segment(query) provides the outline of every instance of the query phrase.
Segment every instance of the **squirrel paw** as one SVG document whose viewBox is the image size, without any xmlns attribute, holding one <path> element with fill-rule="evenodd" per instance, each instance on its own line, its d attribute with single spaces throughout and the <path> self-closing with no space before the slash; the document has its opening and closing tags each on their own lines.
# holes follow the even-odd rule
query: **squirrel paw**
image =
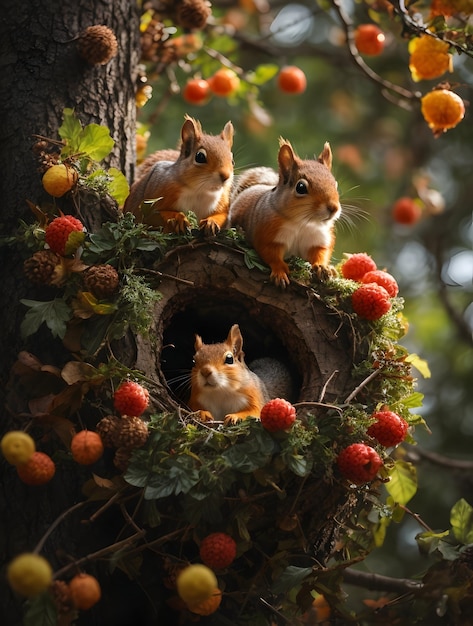
<svg viewBox="0 0 473 626">
<path fill-rule="evenodd" d="M 316 279 L 322 282 L 334 277 L 338 274 L 336 270 L 333 266 L 314 265 L 312 268 L 312 276 Z"/>
<path fill-rule="evenodd" d="M 275 285 L 284 289 L 288 284 L 289 286 L 289 278 L 286 272 L 277 272 L 273 270 L 271 273 L 270 279 L 275 283 Z"/>
<path fill-rule="evenodd" d="M 199 226 L 200 229 L 203 230 L 205 235 L 216 236 L 220 230 L 220 227 L 218 223 L 210 217 L 200 221 Z"/>
<path fill-rule="evenodd" d="M 190 229 L 190 224 L 186 217 L 183 213 L 176 213 L 176 217 L 167 220 L 167 227 L 169 231 L 178 234 L 183 234 L 187 233 Z"/>
<path fill-rule="evenodd" d="M 233 425 L 237 423 L 241 420 L 244 419 L 238 414 L 227 414 L 225 417 L 224 421 L 224 425 Z"/>
<path fill-rule="evenodd" d="M 201 411 L 197 411 L 197 413 L 196 417 L 202 422 L 213 421 L 213 416 L 211 412 L 204 410 L 199 410 Z"/>
</svg>

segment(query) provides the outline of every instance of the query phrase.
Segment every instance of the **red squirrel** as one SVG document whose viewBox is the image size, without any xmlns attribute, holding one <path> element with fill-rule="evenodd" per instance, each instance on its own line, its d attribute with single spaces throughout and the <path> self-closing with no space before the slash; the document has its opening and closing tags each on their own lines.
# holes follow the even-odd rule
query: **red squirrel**
<svg viewBox="0 0 473 626">
<path fill-rule="evenodd" d="M 200 228 L 210 235 L 216 234 L 227 222 L 234 164 L 232 150 L 234 128 L 230 121 L 226 123 L 220 134 L 216 136 L 205 133 L 202 129 L 200 122 L 186 115 L 181 131 L 181 142 L 179 150 L 168 149 L 160 150 L 148 156 L 138 169 L 137 179 L 131 187 L 129 196 L 125 202 L 123 210 L 134 214 L 138 220 L 153 226 L 162 226 L 168 231 L 182 233 L 190 227 L 185 212 L 192 211 L 196 214 Z"/>
<path fill-rule="evenodd" d="M 199 412 L 199 420 L 204 421 L 213 420 L 222 421 L 228 424 L 235 423 L 250 416 L 259 418 L 261 409 L 268 400 L 275 397 L 289 397 L 292 392 L 292 381 L 289 371 L 282 362 L 272 358 L 264 357 L 255 361 L 259 376 L 247 366 L 244 359 L 243 340 L 239 326 L 234 323 L 224 343 L 204 344 L 200 336 L 196 334 L 194 362 L 191 374 L 191 395 L 188 403 L 190 410 Z"/>
<path fill-rule="evenodd" d="M 334 224 L 341 212 L 337 183 L 331 172 L 332 156 L 330 145 L 327 141 L 317 160 L 303 160 L 297 156 L 289 142 L 281 138 L 278 156 L 279 173 L 265 166 L 249 169 L 235 180 L 230 207 L 230 226 L 241 226 L 249 242 L 271 269 L 271 278 L 278 286 L 285 287 L 289 282 L 289 268 L 285 260 L 292 255 L 301 257 L 310 263 L 319 276 L 326 276 L 335 242 Z"/>
</svg>

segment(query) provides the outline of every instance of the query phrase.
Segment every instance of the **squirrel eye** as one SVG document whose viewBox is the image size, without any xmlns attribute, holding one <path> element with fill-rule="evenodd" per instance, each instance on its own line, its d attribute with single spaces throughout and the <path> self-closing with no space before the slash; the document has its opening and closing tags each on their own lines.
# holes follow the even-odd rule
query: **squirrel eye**
<svg viewBox="0 0 473 626">
<path fill-rule="evenodd" d="M 205 150 L 204 149 L 200 149 L 202 150 L 197 151 L 195 155 L 195 162 L 201 164 L 207 163 L 207 155 Z"/>
<path fill-rule="evenodd" d="M 302 179 L 301 179 L 296 183 L 295 190 L 297 195 L 304 195 L 308 194 L 308 184 L 306 180 Z"/>
<path fill-rule="evenodd" d="M 232 364 L 234 363 L 234 359 L 233 354 L 229 352 L 225 356 L 224 363 L 227 364 Z"/>
</svg>

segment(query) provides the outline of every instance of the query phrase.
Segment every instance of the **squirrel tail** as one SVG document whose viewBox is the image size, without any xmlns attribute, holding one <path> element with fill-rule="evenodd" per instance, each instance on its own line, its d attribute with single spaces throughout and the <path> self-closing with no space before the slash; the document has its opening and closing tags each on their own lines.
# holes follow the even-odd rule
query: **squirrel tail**
<svg viewBox="0 0 473 626">
<path fill-rule="evenodd" d="M 266 401 L 276 398 L 283 398 L 289 401 L 293 400 L 294 392 L 294 383 L 289 369 L 283 362 L 275 358 L 269 357 L 262 357 L 250 362 L 249 367 L 262 381 L 267 393 Z"/>
</svg>

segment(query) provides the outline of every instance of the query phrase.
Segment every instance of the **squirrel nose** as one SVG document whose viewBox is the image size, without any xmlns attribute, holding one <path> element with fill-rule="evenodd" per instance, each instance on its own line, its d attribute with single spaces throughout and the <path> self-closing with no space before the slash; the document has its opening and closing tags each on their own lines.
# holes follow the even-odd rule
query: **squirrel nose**
<svg viewBox="0 0 473 626">
<path fill-rule="evenodd" d="M 220 177 L 222 184 L 224 183 L 230 178 L 231 174 L 230 172 L 222 171 L 220 173 Z"/>
<path fill-rule="evenodd" d="M 211 376 L 212 372 L 212 368 L 209 366 L 203 366 L 200 371 L 202 376 L 207 379 L 208 378 Z"/>
<path fill-rule="evenodd" d="M 327 210 L 331 216 L 335 215 L 340 209 L 340 204 L 330 203 L 328 204 L 327 205 Z"/>
</svg>

